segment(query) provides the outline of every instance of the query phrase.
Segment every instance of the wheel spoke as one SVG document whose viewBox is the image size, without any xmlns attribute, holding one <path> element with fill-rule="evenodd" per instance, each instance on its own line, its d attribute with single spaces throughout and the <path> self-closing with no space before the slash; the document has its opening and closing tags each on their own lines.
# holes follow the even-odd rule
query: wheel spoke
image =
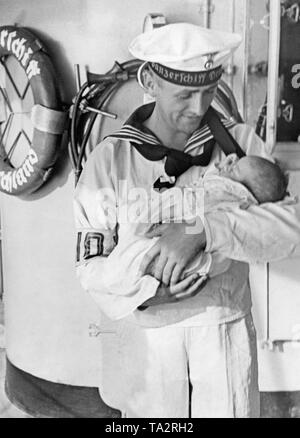
<svg viewBox="0 0 300 438">
<path fill-rule="evenodd" d="M 6 112 L 9 113 L 6 121 L 2 122 L 1 127 L 0 137 L 0 141 L 1 153 L 2 159 L 11 161 L 12 154 L 13 155 L 22 136 L 23 136 L 30 147 L 31 142 L 26 132 L 21 128 L 17 134 L 12 144 L 9 147 L 7 143 L 8 140 L 10 144 L 9 138 L 11 138 L 9 134 L 12 128 L 12 124 L 14 116 L 21 115 L 29 115 L 32 111 L 14 111 L 7 89 L 8 88 L 0 85 L 0 96 L 2 96 L 4 102 L 4 106 L 6 106 Z M 20 92 L 19 88 L 13 78 L 8 65 L 7 66 L 7 61 L 8 57 L 6 56 L 0 58 L 0 66 L 2 65 L 5 75 L 6 73 L 7 85 L 9 80 L 11 85 L 10 90 L 14 90 L 16 94 L 18 99 L 23 102 L 27 95 L 29 90 L 31 90 L 30 85 L 30 81 L 27 79 L 25 87 Z M 7 152 L 8 146 L 9 150 Z M 5 109 L 4 112 L 5 115 Z"/>
<path fill-rule="evenodd" d="M 14 114 L 10 113 L 8 119 L 5 124 L 5 126 L 0 138 L 0 142 L 1 146 L 3 144 L 3 140 L 6 133 L 6 131 L 8 131 L 11 125 L 13 117 L 13 115 Z"/>
<path fill-rule="evenodd" d="M 22 134 L 22 131 L 20 131 L 17 135 L 17 136 L 11 147 L 7 153 L 7 157 L 9 161 L 10 160 L 15 149 Z"/>
</svg>

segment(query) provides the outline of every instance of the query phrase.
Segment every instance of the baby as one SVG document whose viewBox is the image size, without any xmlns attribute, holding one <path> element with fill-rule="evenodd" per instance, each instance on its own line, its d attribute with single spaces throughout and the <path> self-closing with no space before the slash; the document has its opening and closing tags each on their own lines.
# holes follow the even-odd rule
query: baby
<svg viewBox="0 0 300 438">
<path fill-rule="evenodd" d="M 216 210 L 231 210 L 238 207 L 246 209 L 253 204 L 260 204 L 270 202 L 276 202 L 281 200 L 287 195 L 287 178 L 278 165 L 258 156 L 246 156 L 240 159 L 235 154 L 231 154 L 220 163 L 215 165 L 216 170 L 206 174 L 197 181 L 189 185 L 183 183 L 180 176 L 175 187 L 162 194 L 162 205 L 160 205 L 160 222 L 169 222 L 195 219 L 202 205 L 202 213 Z M 212 277 L 220 274 L 228 269 L 230 261 L 216 254 L 203 253 L 200 257 L 187 267 L 184 275 L 186 276 L 196 272 L 200 275 L 208 275 Z M 155 263 L 147 268 L 147 274 L 154 275 Z M 178 196 L 178 189 L 183 191 L 189 189 L 188 196 Z M 187 232 L 193 233 L 192 229 L 187 226 Z M 150 248 L 154 243 L 152 238 Z"/>
<path fill-rule="evenodd" d="M 244 185 L 252 194 L 258 203 L 275 202 L 282 200 L 287 193 L 286 192 L 288 180 L 286 176 L 278 165 L 258 156 L 246 156 L 240 159 L 235 154 L 231 154 L 224 159 L 224 161 L 216 165 L 217 170 L 220 177 L 228 178 Z"/>
<path fill-rule="evenodd" d="M 159 198 L 159 203 L 152 204 L 151 215 L 151 224 L 178 221 L 190 221 L 199 215 L 199 205 L 203 212 L 212 212 L 218 210 L 228 210 L 233 211 L 237 208 L 247 208 L 251 205 L 279 201 L 285 197 L 287 188 L 287 179 L 278 165 L 258 156 L 247 156 L 240 159 L 235 154 L 231 154 L 220 163 L 215 165 L 215 169 L 207 173 L 193 183 L 193 167 L 178 178 L 176 186 L 163 192 L 155 194 L 155 199 Z M 121 276 L 124 280 L 121 291 L 117 285 L 111 293 L 123 297 L 124 305 L 120 304 L 122 308 L 122 317 L 127 316 L 135 310 L 132 303 L 141 304 L 139 294 L 146 293 L 140 290 L 139 284 L 141 277 L 140 266 L 144 256 L 159 238 L 148 239 L 144 234 L 150 229 L 148 214 L 149 210 L 145 204 L 140 210 L 137 224 L 128 223 L 120 227 L 119 239 L 118 244 L 108 257 L 116 260 L 115 271 L 111 273 L 112 279 Z M 185 268 L 184 276 L 197 272 L 200 276 L 207 275 L 212 278 L 227 271 L 233 262 L 216 253 L 208 253 L 204 252 Z M 147 269 L 146 275 L 154 276 L 154 266 Z M 126 301 L 126 296 L 132 298 Z M 188 185 L 187 181 L 192 181 Z M 188 232 L 192 232 L 191 228 Z"/>
</svg>

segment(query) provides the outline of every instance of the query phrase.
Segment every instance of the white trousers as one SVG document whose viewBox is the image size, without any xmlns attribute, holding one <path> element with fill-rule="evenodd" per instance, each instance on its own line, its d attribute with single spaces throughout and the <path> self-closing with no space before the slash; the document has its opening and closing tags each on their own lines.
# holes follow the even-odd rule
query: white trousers
<svg viewBox="0 0 300 438">
<path fill-rule="evenodd" d="M 259 416 L 259 398 L 257 368 L 257 354 L 256 335 L 251 315 L 233 322 L 214 326 L 185 328 L 168 326 L 163 328 L 147 329 L 132 325 L 123 327 L 119 337 L 118 358 L 120 362 L 119 376 L 111 376 L 100 390 L 100 394 L 108 404 L 121 410 L 129 418 L 254 418 Z"/>
</svg>

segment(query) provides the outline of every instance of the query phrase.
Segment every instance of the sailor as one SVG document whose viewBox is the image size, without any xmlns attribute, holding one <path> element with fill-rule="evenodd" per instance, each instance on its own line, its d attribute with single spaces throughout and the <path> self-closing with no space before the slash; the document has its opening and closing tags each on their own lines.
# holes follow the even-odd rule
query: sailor
<svg viewBox="0 0 300 438">
<path fill-rule="evenodd" d="M 102 377 L 99 382 L 100 395 L 106 403 L 121 410 L 126 417 L 160 417 L 176 418 L 199 417 L 259 417 L 256 335 L 251 314 L 251 295 L 249 285 L 249 263 L 277 260 L 299 254 L 300 232 L 300 205 L 287 199 L 278 203 L 251 205 L 248 209 L 238 208 L 233 211 L 206 212 L 196 232 L 187 234 L 187 223 L 159 224 L 147 237 L 160 237 L 145 256 L 139 269 L 143 274 L 134 279 L 116 275 L 116 258 L 110 256 L 122 235 L 136 232 L 138 222 L 124 219 L 123 208 L 131 206 L 134 190 L 141 190 L 151 198 L 152 192 L 174 186 L 178 177 L 186 184 L 214 170 L 216 164 L 229 154 L 268 156 L 265 145 L 250 126 L 225 119 L 213 109 L 215 95 L 224 64 L 242 41 L 239 35 L 210 30 L 187 23 L 175 23 L 158 28 L 137 37 L 128 47 L 132 55 L 144 61 L 139 74 L 140 83 L 154 101 L 138 108 L 121 129 L 104 139 L 91 153 L 86 163 L 75 192 L 75 217 L 78 234 L 77 244 L 77 272 L 83 287 L 92 296 L 102 312 L 121 324 L 112 337 L 102 337 L 103 354 Z M 181 276 L 184 268 L 203 252 L 219 253 L 232 260 L 227 271 L 211 279 Z M 154 275 L 147 274 L 147 268 L 155 260 Z M 119 292 L 125 288 L 130 288 L 126 294 Z M 122 264 L 122 252 L 117 263 Z"/>
</svg>

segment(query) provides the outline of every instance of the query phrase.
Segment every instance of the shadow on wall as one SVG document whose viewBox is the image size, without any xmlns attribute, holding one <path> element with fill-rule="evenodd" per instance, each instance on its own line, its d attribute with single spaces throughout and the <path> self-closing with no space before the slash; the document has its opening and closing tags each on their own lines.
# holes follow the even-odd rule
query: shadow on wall
<svg viewBox="0 0 300 438">
<path fill-rule="evenodd" d="M 44 43 L 48 53 L 51 59 L 57 74 L 60 94 L 62 102 L 67 105 L 71 104 L 72 99 L 76 93 L 76 84 L 73 67 L 68 60 L 63 47 L 63 43 L 48 36 L 49 35 L 29 26 L 28 29 L 32 32 Z"/>
</svg>

